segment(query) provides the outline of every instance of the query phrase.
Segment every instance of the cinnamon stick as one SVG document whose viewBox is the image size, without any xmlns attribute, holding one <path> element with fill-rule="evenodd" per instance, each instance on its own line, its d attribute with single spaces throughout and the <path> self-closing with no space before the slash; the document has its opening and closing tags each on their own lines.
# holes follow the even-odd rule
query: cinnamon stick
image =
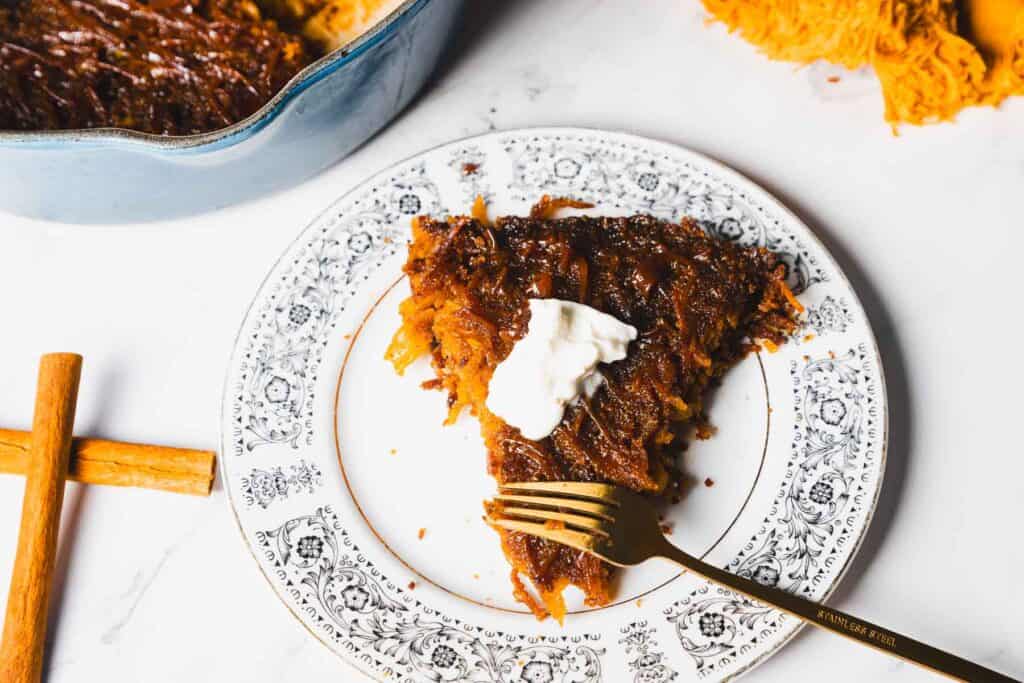
<svg viewBox="0 0 1024 683">
<path fill-rule="evenodd" d="M 176 448 L 76 437 L 72 442 L 67 479 L 89 484 L 137 487 L 194 495 L 205 496 L 210 494 L 215 476 L 216 454 L 210 451 Z M 28 468 L 30 432 L 0 429 L 0 473 L 24 474 Z"/>
<path fill-rule="evenodd" d="M 70 449 L 82 358 L 75 354 L 47 354 L 41 359 L 25 489 L 20 530 L 0 650 L 0 681 L 7 683 L 38 683 L 41 678 L 49 599 Z"/>
</svg>

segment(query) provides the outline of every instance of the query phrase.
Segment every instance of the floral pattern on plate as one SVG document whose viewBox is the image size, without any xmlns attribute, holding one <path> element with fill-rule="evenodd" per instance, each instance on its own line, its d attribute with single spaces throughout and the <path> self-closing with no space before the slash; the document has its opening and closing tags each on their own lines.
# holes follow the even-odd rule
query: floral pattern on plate
<svg viewBox="0 0 1024 683">
<path fill-rule="evenodd" d="M 600 651 L 587 642 L 531 641 L 526 639 L 475 630 L 419 613 L 410 592 L 396 587 L 359 553 L 331 508 L 324 507 L 309 515 L 289 520 L 277 528 L 257 533 L 257 541 L 274 567 L 285 580 L 297 602 L 307 608 L 320 630 L 330 638 L 362 645 L 365 657 L 375 653 L 392 660 L 394 668 L 383 669 L 387 677 L 421 677 L 428 680 L 474 683 L 594 683 L 601 680 Z"/>
</svg>

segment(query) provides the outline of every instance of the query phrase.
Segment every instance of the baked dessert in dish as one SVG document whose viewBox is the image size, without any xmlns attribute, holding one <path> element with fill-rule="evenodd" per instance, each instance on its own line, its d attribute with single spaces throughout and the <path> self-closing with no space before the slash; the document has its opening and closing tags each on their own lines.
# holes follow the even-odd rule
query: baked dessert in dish
<svg viewBox="0 0 1024 683">
<path fill-rule="evenodd" d="M 187 0 L 166 2 L 131 0 L 14 0 L 0 5 L 0 129 L 31 130 L 120 127 L 167 135 L 200 133 L 229 125 L 254 112 L 316 56 L 311 46 L 299 36 L 285 33 L 250 0 Z"/>
<path fill-rule="evenodd" d="M 399 373 L 421 355 L 429 354 L 437 377 L 425 386 L 447 391 L 450 423 L 467 407 L 479 418 L 488 456 L 488 471 L 500 482 L 573 480 L 610 482 L 656 497 L 674 497 L 679 481 L 677 462 L 683 439 L 695 428 L 698 438 L 711 435 L 703 409 L 704 397 L 717 378 L 761 342 L 780 344 L 794 331 L 800 306 L 785 284 L 786 267 L 775 255 L 761 248 L 747 248 L 709 237 L 692 219 L 671 223 L 641 214 L 627 217 L 551 217 L 553 210 L 566 203 L 546 198 L 527 216 L 505 216 L 490 224 L 480 211 L 443 220 L 416 218 L 405 269 L 413 294 L 400 305 L 402 324 L 386 354 Z M 532 440 L 488 408 L 488 387 L 495 370 L 530 329 L 532 301 L 551 299 L 584 304 L 636 330 L 623 359 L 599 364 L 600 383 L 565 404 L 561 418 L 548 436 Z M 611 599 L 612 567 L 590 555 L 531 536 L 499 530 L 503 550 L 510 563 L 515 596 L 541 618 L 550 614 L 561 621 L 566 609 L 561 593 L 570 584 L 582 590 L 588 606 L 606 605 Z"/>
<path fill-rule="evenodd" d="M 0 3 L 0 130 L 45 130 L 117 127 L 164 135 L 185 135 L 212 131 L 244 119 L 269 101 L 292 77 L 317 58 L 358 34 L 396 4 L 396 0 L 85 0 L 5 0 Z"/>
</svg>

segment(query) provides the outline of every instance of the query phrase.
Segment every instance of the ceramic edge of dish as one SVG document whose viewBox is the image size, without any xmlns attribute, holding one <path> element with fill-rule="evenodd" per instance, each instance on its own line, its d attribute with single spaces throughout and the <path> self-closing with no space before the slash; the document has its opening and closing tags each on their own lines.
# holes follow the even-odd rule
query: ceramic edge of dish
<svg viewBox="0 0 1024 683">
<path fill-rule="evenodd" d="M 25 216 L 74 223 L 127 222 L 174 218 L 225 206 L 293 185 L 341 159 L 386 125 L 423 87 L 442 58 L 462 9 L 463 0 L 409 0 L 353 42 L 309 66 L 256 114 L 232 126 L 203 135 L 165 138 L 116 129 L 18 134 L 0 133 L 0 208 Z"/>
</svg>

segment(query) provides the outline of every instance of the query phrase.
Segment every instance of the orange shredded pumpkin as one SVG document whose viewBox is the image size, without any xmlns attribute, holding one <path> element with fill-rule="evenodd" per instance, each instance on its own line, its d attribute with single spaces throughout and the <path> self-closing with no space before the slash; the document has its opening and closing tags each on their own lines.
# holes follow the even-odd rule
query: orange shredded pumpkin
<svg viewBox="0 0 1024 683">
<path fill-rule="evenodd" d="M 486 201 L 482 195 L 477 195 L 471 209 L 471 216 L 475 219 L 486 225 L 490 225 L 488 218 Z"/>
<path fill-rule="evenodd" d="M 559 209 L 566 208 L 571 208 L 582 209 L 591 208 L 595 205 L 591 203 L 566 197 L 553 197 L 545 194 L 540 199 L 530 210 L 530 217 L 536 219 L 546 219 L 553 218 Z"/>
<path fill-rule="evenodd" d="M 805 309 L 803 305 L 798 300 L 784 280 L 779 280 L 778 283 L 783 295 L 797 313 L 803 313 Z"/>
<path fill-rule="evenodd" d="M 770 58 L 804 64 L 822 60 L 852 69 L 872 66 L 882 86 L 886 119 L 895 128 L 899 123 L 922 124 L 951 120 L 965 107 L 980 105 L 997 106 L 1009 96 L 1024 94 L 1024 0 L 818 0 L 811 2 L 794 2 L 790 0 L 702 0 L 712 16 L 756 46 Z"/>
</svg>

